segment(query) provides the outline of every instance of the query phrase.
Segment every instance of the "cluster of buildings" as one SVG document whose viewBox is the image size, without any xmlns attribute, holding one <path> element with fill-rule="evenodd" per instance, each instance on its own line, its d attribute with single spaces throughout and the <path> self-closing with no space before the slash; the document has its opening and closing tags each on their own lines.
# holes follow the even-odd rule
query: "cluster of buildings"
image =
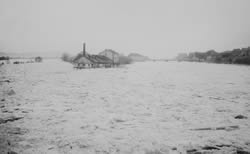
<svg viewBox="0 0 250 154">
<path fill-rule="evenodd" d="M 118 54 L 117 54 L 110 52 L 103 52 L 97 55 L 91 55 L 86 53 L 86 45 L 87 44 L 83 43 L 83 49 L 82 53 L 77 55 L 73 60 L 74 67 L 78 69 L 87 68 L 94 68 L 105 67 L 105 68 L 109 67 L 113 67 L 119 65 L 118 60 Z"/>
</svg>

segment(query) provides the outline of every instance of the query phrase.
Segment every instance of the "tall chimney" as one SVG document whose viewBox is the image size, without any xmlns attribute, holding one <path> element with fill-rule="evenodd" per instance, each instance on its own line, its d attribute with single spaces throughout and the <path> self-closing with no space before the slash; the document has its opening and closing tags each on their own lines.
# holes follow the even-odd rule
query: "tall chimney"
<svg viewBox="0 0 250 154">
<path fill-rule="evenodd" d="M 86 44 L 84 42 L 83 44 L 83 56 L 87 55 L 86 54 L 86 46 L 85 48 Z"/>
</svg>

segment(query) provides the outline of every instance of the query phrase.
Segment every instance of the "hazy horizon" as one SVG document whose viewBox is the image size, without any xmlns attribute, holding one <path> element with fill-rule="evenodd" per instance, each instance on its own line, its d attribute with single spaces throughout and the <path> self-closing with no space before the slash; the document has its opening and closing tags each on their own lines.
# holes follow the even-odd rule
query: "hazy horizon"
<svg viewBox="0 0 250 154">
<path fill-rule="evenodd" d="M 27 0 L 20 1 L 16 0 L 0 0 L 0 52 L 33 53 L 61 53 L 66 52 L 72 54 L 82 51 L 82 43 L 86 42 L 88 52 L 94 54 L 106 49 L 112 49 L 120 53 L 127 54 L 135 52 L 154 58 L 171 58 L 182 52 L 205 51 L 213 49 L 219 52 L 236 48 L 246 47 L 250 46 L 250 8 L 250 0 L 244 0 L 237 1 L 233 0 L 191 0 L 187 1 L 183 0 L 128 0 L 124 1 L 112 0 L 101 1 L 93 0 L 75 0 L 71 1 L 63 0 L 45 0 L 41 1 Z"/>
</svg>

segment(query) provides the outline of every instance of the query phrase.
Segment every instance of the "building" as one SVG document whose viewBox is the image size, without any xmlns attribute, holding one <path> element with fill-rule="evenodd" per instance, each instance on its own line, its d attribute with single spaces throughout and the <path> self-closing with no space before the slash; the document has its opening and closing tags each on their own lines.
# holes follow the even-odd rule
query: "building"
<svg viewBox="0 0 250 154">
<path fill-rule="evenodd" d="M 76 63 L 75 67 L 78 68 L 92 67 L 93 64 L 92 61 L 91 61 L 85 57 L 83 56 L 80 57 L 74 60 L 75 65 Z"/>
<path fill-rule="evenodd" d="M 37 56 L 39 57 L 35 57 L 35 62 L 42 62 L 42 57 L 41 57 Z"/>
<path fill-rule="evenodd" d="M 74 67 L 78 69 L 87 68 L 91 68 L 106 67 L 110 67 L 114 66 L 114 65 L 113 61 L 109 58 L 103 55 L 91 55 L 86 52 L 86 45 L 84 42 L 83 46 L 83 50 L 82 53 L 78 54 L 73 60 Z"/>
<path fill-rule="evenodd" d="M 107 57 L 112 60 L 114 64 L 118 64 L 119 62 L 119 57 L 120 57 L 119 53 L 118 53 L 111 49 L 105 49 L 105 50 L 99 53 L 99 55 L 103 55 L 103 56 Z"/>
</svg>

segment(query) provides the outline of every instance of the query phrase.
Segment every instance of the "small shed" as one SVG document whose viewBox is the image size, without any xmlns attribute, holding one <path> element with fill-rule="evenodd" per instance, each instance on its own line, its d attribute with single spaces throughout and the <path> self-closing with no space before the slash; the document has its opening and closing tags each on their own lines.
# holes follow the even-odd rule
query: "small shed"
<svg viewBox="0 0 250 154">
<path fill-rule="evenodd" d="M 35 57 L 35 62 L 42 62 L 42 57 L 38 56 L 39 57 Z"/>
</svg>

